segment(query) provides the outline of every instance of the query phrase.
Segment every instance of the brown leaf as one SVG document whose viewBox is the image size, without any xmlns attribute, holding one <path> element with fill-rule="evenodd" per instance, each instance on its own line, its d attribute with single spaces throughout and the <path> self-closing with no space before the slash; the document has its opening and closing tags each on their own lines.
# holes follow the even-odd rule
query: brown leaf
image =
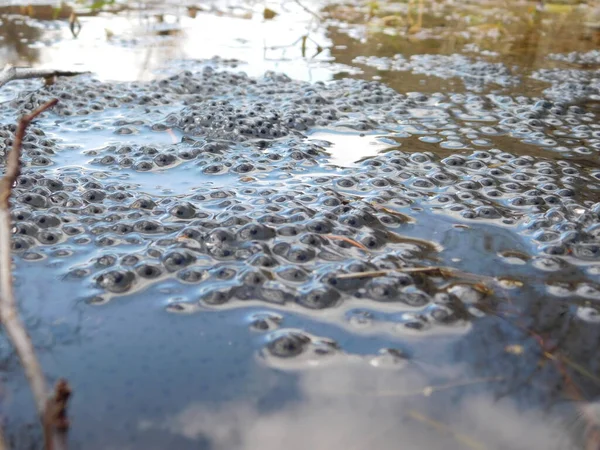
<svg viewBox="0 0 600 450">
<path fill-rule="evenodd" d="M 277 14 L 276 12 L 266 7 L 265 8 L 263 14 L 264 19 L 267 20 L 273 19 Z"/>
</svg>

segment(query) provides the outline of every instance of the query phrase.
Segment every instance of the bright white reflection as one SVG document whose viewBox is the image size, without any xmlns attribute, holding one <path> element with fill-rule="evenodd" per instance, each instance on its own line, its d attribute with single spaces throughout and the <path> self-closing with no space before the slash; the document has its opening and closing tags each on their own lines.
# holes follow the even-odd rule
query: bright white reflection
<svg viewBox="0 0 600 450">
<path fill-rule="evenodd" d="M 77 40 L 73 38 L 66 22 L 59 29 L 47 33 L 46 39 L 30 44 L 40 53 L 36 66 L 91 71 L 101 79 L 122 81 L 151 79 L 156 77 L 156 71 L 173 64 L 175 60 L 206 59 L 216 56 L 226 59 L 236 59 L 249 63 L 239 67 L 250 75 L 261 75 L 268 70 L 280 71 L 295 79 L 311 81 L 327 80 L 331 78 L 332 70 L 322 63 L 331 59 L 328 51 L 324 50 L 313 58 L 318 46 L 325 48 L 330 44 L 322 31 L 311 30 L 311 16 L 294 3 L 286 4 L 286 14 L 278 15 L 272 20 L 263 20 L 261 7 L 233 9 L 217 2 L 224 11 L 198 12 L 194 18 L 187 16 L 187 11 L 181 8 L 179 17 L 173 14 L 165 15 L 162 23 L 157 23 L 152 12 L 125 11 L 115 15 L 106 14 L 95 17 L 80 17 L 82 28 Z M 304 57 L 302 53 L 301 36 L 310 32 L 311 40 L 306 43 Z M 280 9 L 279 3 L 270 6 L 275 10 Z"/>
<path fill-rule="evenodd" d="M 350 166 L 362 159 L 366 157 L 375 156 L 382 151 L 391 148 L 396 145 L 380 141 L 381 135 L 360 133 L 354 132 L 350 133 L 346 131 L 342 132 L 322 131 L 317 131 L 310 134 L 309 138 L 316 141 L 324 141 L 329 144 L 322 143 L 325 149 L 331 156 L 330 163 L 344 167 Z M 322 144 L 320 142 L 315 143 Z"/>
</svg>

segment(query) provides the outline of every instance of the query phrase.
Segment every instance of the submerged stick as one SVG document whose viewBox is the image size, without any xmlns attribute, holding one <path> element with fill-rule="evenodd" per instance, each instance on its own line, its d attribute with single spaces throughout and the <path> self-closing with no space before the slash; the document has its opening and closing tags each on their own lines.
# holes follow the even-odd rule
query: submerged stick
<svg viewBox="0 0 600 450">
<path fill-rule="evenodd" d="M 49 79 L 60 76 L 78 76 L 87 72 L 53 70 L 28 68 L 18 68 L 7 64 L 0 74 L 0 88 L 11 81 L 16 80 L 39 78 Z"/>
<path fill-rule="evenodd" d="M 33 395 L 40 420 L 44 430 L 45 450 L 60 450 L 66 448 L 62 435 L 66 430 L 66 401 L 68 397 L 65 393 L 70 391 L 66 382 L 62 381 L 57 385 L 57 391 L 53 397 L 49 398 L 48 386 L 31 340 L 19 315 L 13 289 L 11 249 L 11 238 L 12 230 L 9 199 L 12 192 L 12 188 L 21 171 L 20 159 L 23 139 L 28 125 L 38 116 L 56 104 L 58 100 L 54 99 L 41 106 L 30 114 L 23 116 L 20 120 L 16 132 L 12 149 L 6 159 L 5 175 L 0 182 L 0 322 L 15 350 L 23 367 Z"/>
</svg>

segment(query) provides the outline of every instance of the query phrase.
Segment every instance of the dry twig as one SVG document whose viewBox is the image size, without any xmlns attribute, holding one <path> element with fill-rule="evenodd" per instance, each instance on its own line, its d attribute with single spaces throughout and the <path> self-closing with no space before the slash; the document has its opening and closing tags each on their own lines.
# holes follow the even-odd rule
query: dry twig
<svg viewBox="0 0 600 450">
<path fill-rule="evenodd" d="M 55 394 L 50 399 L 46 380 L 31 340 L 19 316 L 16 302 L 13 291 L 11 250 L 11 221 L 9 200 L 13 186 L 20 173 L 20 159 L 22 143 L 27 127 L 35 118 L 56 104 L 58 100 L 54 99 L 41 106 L 30 114 L 24 116 L 20 119 L 14 140 L 12 151 L 7 155 L 6 162 L 5 174 L 0 183 L 0 321 L 10 341 L 14 347 L 24 369 L 35 401 L 38 414 L 44 430 L 45 450 L 59 450 L 67 448 L 64 434 L 68 425 L 66 421 L 66 403 L 70 394 L 70 390 L 67 383 L 61 380 L 57 386 Z"/>
<path fill-rule="evenodd" d="M 0 74 L 0 88 L 9 82 L 15 80 L 31 79 L 36 78 L 52 79 L 59 76 L 76 76 L 87 72 L 66 71 L 26 68 L 18 68 L 7 64 Z"/>
</svg>

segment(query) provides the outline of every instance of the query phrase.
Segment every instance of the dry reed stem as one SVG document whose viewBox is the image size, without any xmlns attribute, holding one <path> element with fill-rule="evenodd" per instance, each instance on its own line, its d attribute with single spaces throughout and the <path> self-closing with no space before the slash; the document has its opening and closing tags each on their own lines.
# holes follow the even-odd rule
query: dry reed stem
<svg viewBox="0 0 600 450">
<path fill-rule="evenodd" d="M 353 246 L 358 248 L 364 251 L 369 252 L 369 249 L 361 243 L 351 238 L 344 236 L 330 234 L 326 234 L 325 237 L 330 238 L 328 239 L 343 241 L 348 243 Z"/>
<path fill-rule="evenodd" d="M 386 207 L 375 202 L 368 203 L 374 208 L 381 211 L 398 218 L 402 220 L 403 223 L 416 223 L 415 219 L 408 215 L 400 212 Z"/>
<path fill-rule="evenodd" d="M 401 268 L 390 270 L 359 272 L 337 275 L 336 278 L 341 279 L 370 278 L 385 276 L 394 273 L 428 273 L 445 277 L 455 276 L 461 274 L 461 273 L 445 267 L 411 267 L 407 268 Z"/>
<path fill-rule="evenodd" d="M 489 276 L 474 274 L 447 267 L 437 266 L 427 266 L 425 267 L 410 267 L 387 270 L 370 271 L 350 273 L 337 275 L 336 278 L 341 279 L 374 278 L 389 275 L 395 273 L 399 273 L 416 274 L 421 273 L 444 278 L 460 278 L 475 282 L 474 288 L 487 295 L 491 294 L 494 291 L 486 285 L 485 282 L 493 282 L 497 280 Z"/>
<path fill-rule="evenodd" d="M 0 322 L 15 350 L 23 367 L 35 401 L 36 407 L 44 432 L 45 450 L 61 450 L 66 448 L 66 442 L 64 438 L 66 414 L 66 402 L 69 396 L 64 394 L 68 389 L 66 382 L 59 382 L 56 393 L 53 397 L 49 399 L 49 392 L 47 383 L 31 340 L 19 315 L 13 289 L 11 249 L 11 238 L 12 230 L 9 199 L 12 192 L 12 188 L 21 171 L 20 160 L 23 139 L 28 125 L 38 116 L 56 104 L 58 100 L 54 99 L 41 106 L 30 114 L 24 116 L 20 119 L 15 136 L 12 150 L 6 157 L 5 175 L 0 182 Z"/>
</svg>

